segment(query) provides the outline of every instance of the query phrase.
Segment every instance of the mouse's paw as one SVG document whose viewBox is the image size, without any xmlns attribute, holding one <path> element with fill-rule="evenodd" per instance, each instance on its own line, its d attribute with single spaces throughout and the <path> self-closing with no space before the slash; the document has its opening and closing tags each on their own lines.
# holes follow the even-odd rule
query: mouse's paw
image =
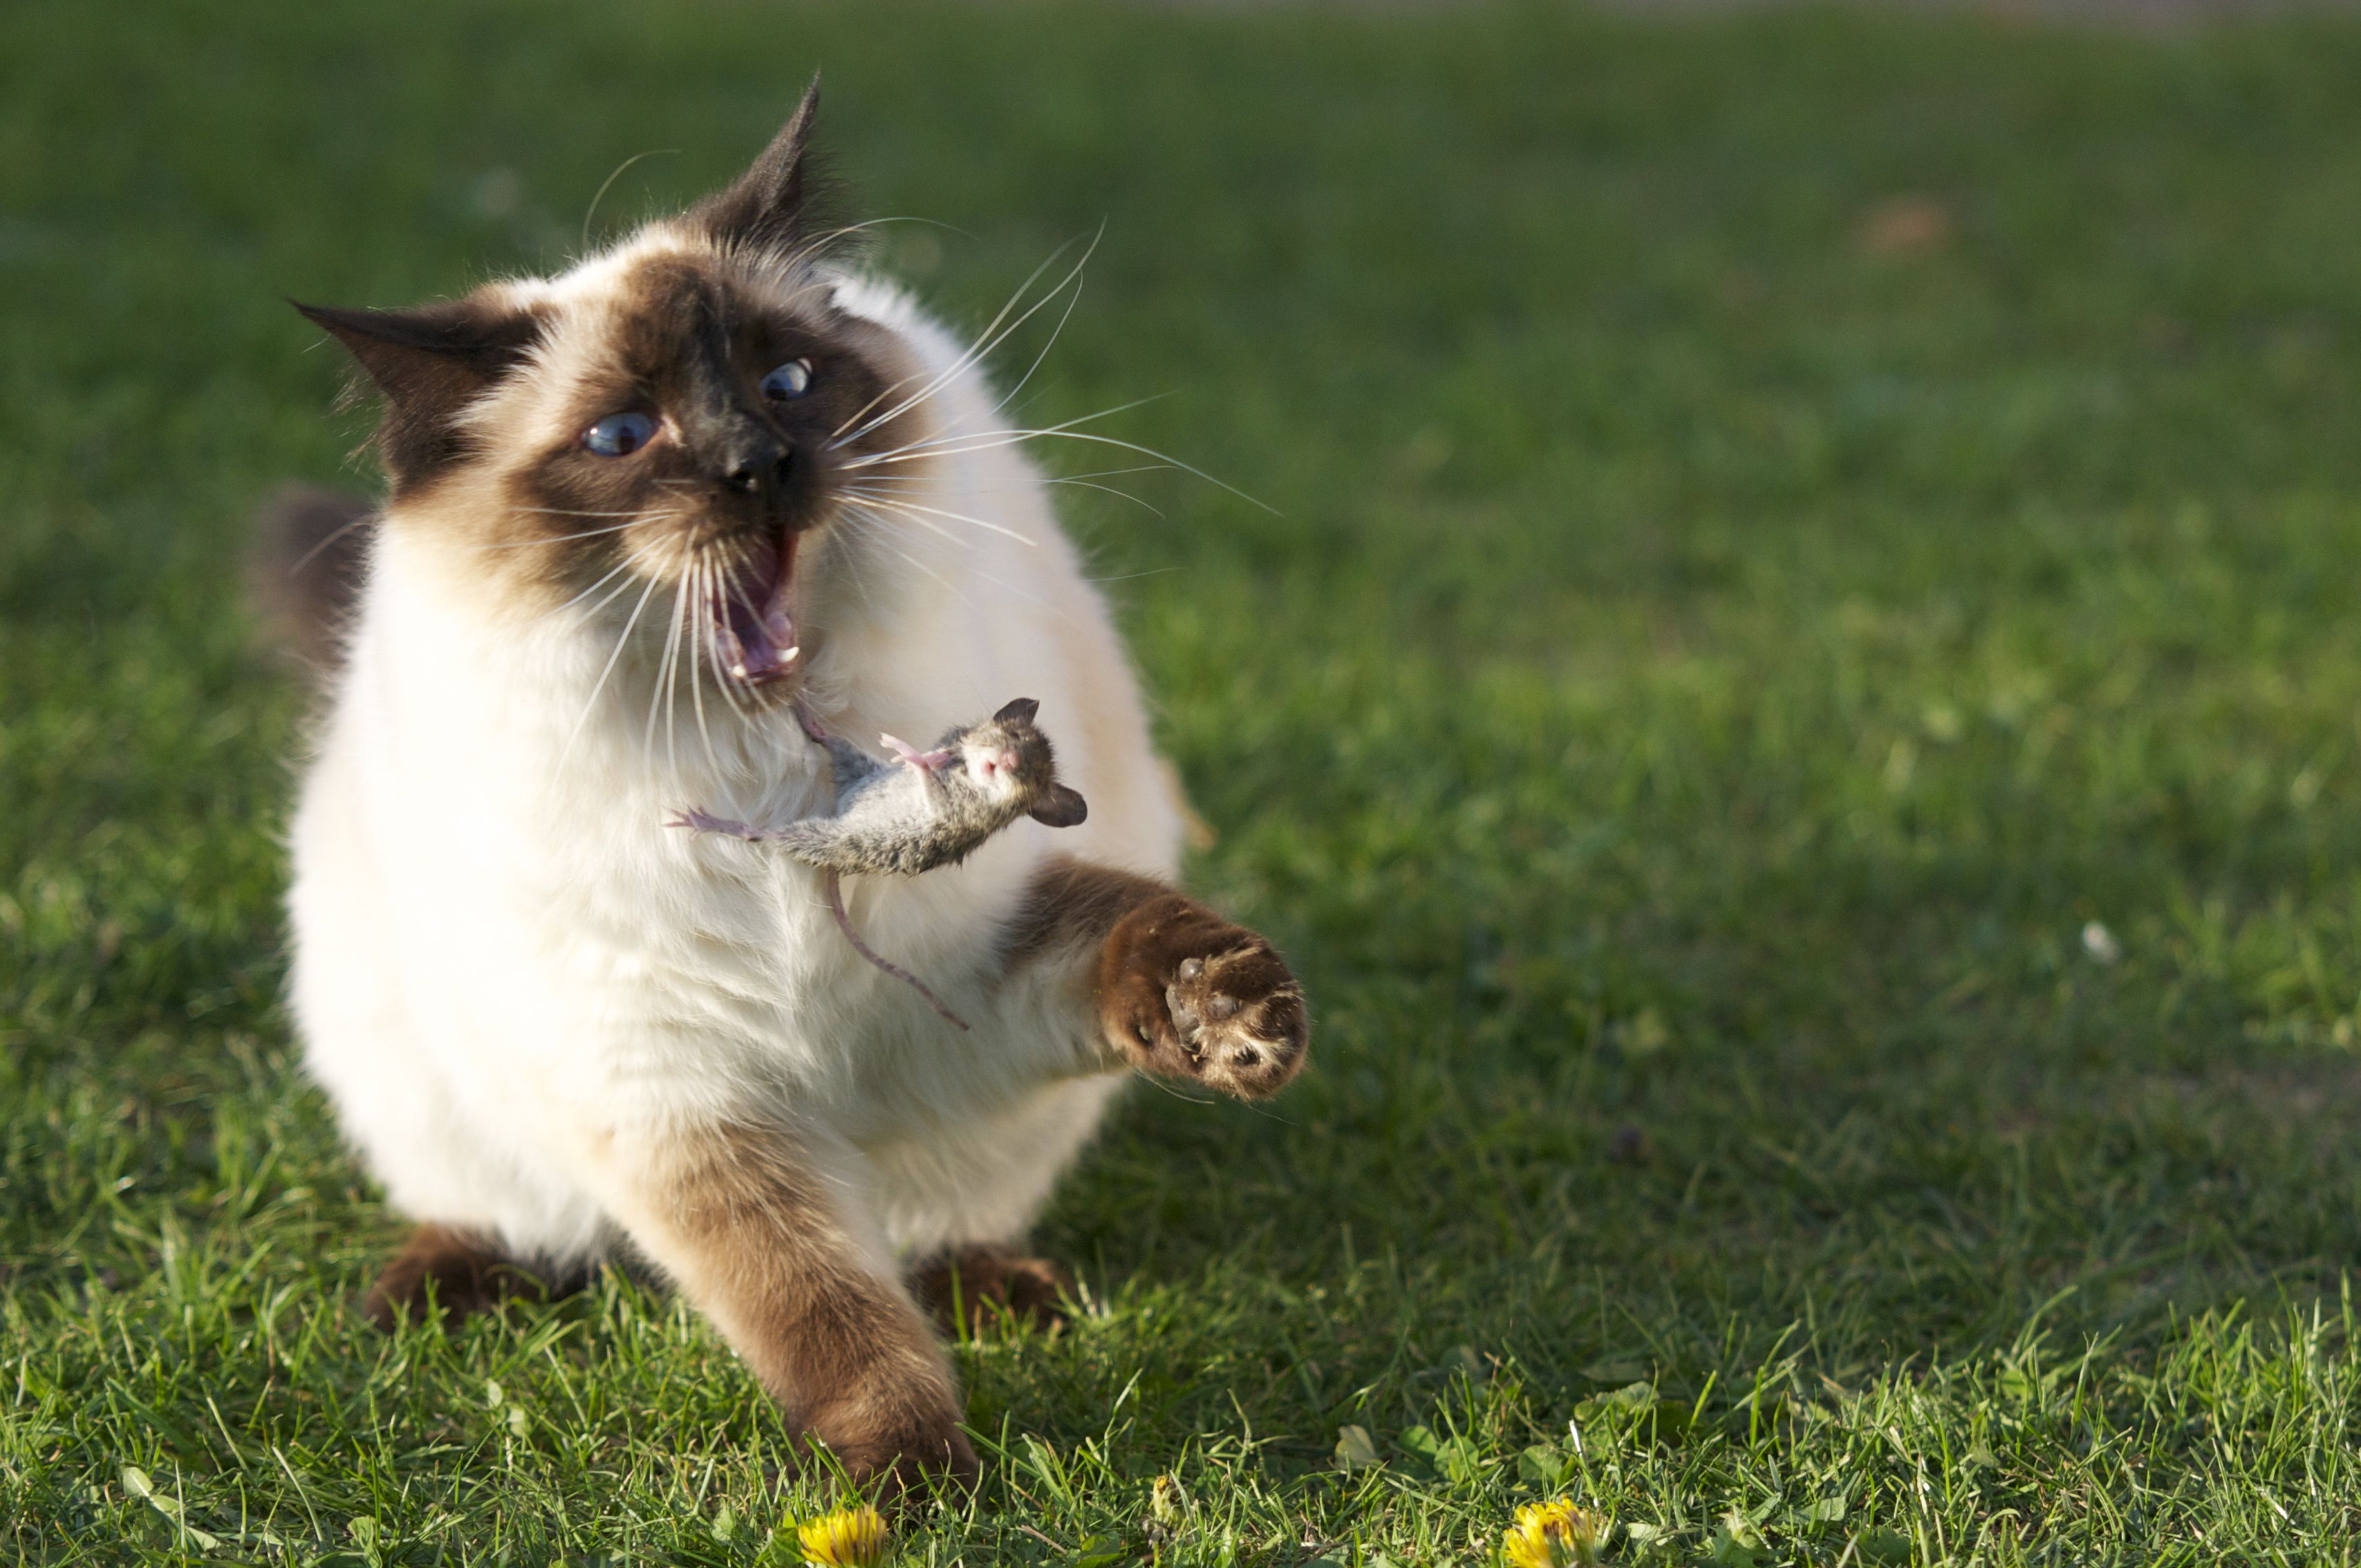
<svg viewBox="0 0 2361 1568">
<path fill-rule="evenodd" d="M 750 842 L 760 842 L 771 836 L 741 821 L 716 817 L 698 809 L 690 809 L 675 813 L 664 824 L 667 828 L 683 828 L 700 834 L 717 834 L 738 839 Z"/>
<path fill-rule="evenodd" d="M 1258 935 L 1175 893 L 1151 900 L 1126 915 L 1106 939 L 1100 968 L 1103 1027 L 1134 1064 L 1157 1076 L 1191 1080 L 1242 1099 L 1260 1099 L 1276 1092 L 1298 1073 L 1305 1058 L 1310 1023 L 1301 988 L 1277 952 Z"/>
<path fill-rule="evenodd" d="M 880 740 L 884 748 L 895 754 L 901 762 L 923 773 L 938 773 L 953 762 L 955 752 L 947 746 L 923 752 L 890 733 L 881 733 Z"/>
</svg>

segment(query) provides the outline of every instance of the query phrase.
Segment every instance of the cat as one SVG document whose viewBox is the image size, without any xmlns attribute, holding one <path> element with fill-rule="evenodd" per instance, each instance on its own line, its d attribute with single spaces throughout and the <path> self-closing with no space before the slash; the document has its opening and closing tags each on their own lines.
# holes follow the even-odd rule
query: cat
<svg viewBox="0 0 2361 1568">
<path fill-rule="evenodd" d="M 1133 1071 L 1255 1099 L 1279 1091 L 1303 1066 L 1310 1022 L 1301 988 L 1268 941 L 1174 890 L 1184 811 L 1157 756 L 1126 654 L 977 361 L 901 291 L 841 262 L 807 195 L 817 82 L 772 143 L 734 183 L 553 278 L 491 282 L 459 299 L 397 311 L 296 307 L 347 349 L 383 405 L 374 445 L 389 486 L 381 508 L 304 499 L 282 510 L 301 640 L 324 662 L 325 698 L 291 827 L 291 1006 L 309 1067 L 361 1158 L 415 1228 L 365 1299 L 374 1320 L 478 1309 L 533 1280 L 559 1287 L 609 1257 L 650 1264 L 719 1329 L 798 1432 L 880 1495 L 978 1475 L 952 1372 L 926 1313 L 953 1289 L 1027 1311 L 1053 1310 L 1065 1277 L 1019 1248 L 1029 1223 Z M 830 808 L 830 763 L 814 735 L 943 732 L 1020 691 L 1053 717 L 1059 765 L 1091 807 L 1074 826 L 1017 820 L 954 868 L 843 883 L 860 928 L 958 1007 L 962 1033 L 841 939 L 813 868 L 759 844 L 667 827 L 686 807 L 748 823 L 787 822 Z"/>
</svg>

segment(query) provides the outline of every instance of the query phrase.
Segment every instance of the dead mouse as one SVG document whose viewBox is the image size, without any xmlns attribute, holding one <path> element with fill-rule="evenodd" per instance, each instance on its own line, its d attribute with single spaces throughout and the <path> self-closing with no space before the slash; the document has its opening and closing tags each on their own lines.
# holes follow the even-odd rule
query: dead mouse
<svg viewBox="0 0 2361 1568">
<path fill-rule="evenodd" d="M 1077 826 L 1088 814 L 1082 795 L 1057 781 L 1052 744 L 1034 722 L 1039 705 L 1032 698 L 1017 698 L 980 724 L 953 728 L 924 752 L 887 734 L 880 739 L 896 760 L 883 762 L 807 719 L 807 731 L 830 753 L 836 789 L 834 810 L 766 829 L 689 809 L 667 824 L 783 848 L 790 857 L 821 870 L 837 920 L 854 947 L 873 964 L 914 986 L 946 1019 L 967 1026 L 918 980 L 870 949 L 855 932 L 843 907 L 839 878 L 845 873 L 913 875 L 958 862 L 1022 815 L 1057 828 Z"/>
</svg>

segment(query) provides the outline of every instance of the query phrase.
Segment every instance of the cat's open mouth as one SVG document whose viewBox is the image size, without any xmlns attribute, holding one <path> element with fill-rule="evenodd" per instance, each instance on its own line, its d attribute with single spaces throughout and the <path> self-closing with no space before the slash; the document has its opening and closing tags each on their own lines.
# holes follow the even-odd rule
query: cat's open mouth
<svg viewBox="0 0 2361 1568">
<path fill-rule="evenodd" d="M 787 531 L 775 542 L 754 543 L 733 566 L 716 575 L 707 607 L 717 663 L 731 677 L 751 686 L 781 679 L 791 672 L 801 652 L 790 605 L 797 543 L 797 534 Z"/>
</svg>

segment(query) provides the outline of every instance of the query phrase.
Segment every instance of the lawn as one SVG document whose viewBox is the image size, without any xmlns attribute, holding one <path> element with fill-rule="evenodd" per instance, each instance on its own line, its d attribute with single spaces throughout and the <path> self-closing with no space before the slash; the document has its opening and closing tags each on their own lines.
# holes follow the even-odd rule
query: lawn
<svg viewBox="0 0 2361 1568">
<path fill-rule="evenodd" d="M 239 608 L 245 518 L 283 476 L 361 485 L 335 361 L 282 298 L 397 304 L 537 265 L 733 171 L 822 65 L 836 164 L 881 229 L 876 251 L 957 323 L 979 324 L 1060 245 L 1102 232 L 1082 302 L 1026 396 L 1044 422 L 1160 395 L 1098 427 L 1186 458 L 1275 509 L 1170 473 L 1065 492 L 1156 695 L 1160 732 L 1217 837 L 1194 883 L 1281 942 L 1317 1003 L 1312 1069 L 1268 1109 L 1138 1091 L 1050 1212 L 1040 1240 L 1086 1281 L 1091 1311 L 1054 1337 L 992 1334 L 958 1350 L 987 1484 L 899 1531 L 909 1563 L 1487 1563 L 1518 1503 L 1569 1494 L 1610 1520 L 1617 1563 L 2344 1563 L 2360 1533 L 2361 809 L 2361 19 L 2146 36 L 1807 11 L 1602 16 L 1467 8 L 887 5 L 29 3 L 12 10 L 0 72 L 0 1541 L 24 1563 L 785 1563 L 820 1491 L 779 1476 L 785 1431 L 737 1363 L 684 1308 L 624 1280 L 442 1333 L 372 1334 L 351 1302 L 400 1227 L 340 1148 L 280 1008 L 281 827 L 303 705 Z"/>
</svg>

